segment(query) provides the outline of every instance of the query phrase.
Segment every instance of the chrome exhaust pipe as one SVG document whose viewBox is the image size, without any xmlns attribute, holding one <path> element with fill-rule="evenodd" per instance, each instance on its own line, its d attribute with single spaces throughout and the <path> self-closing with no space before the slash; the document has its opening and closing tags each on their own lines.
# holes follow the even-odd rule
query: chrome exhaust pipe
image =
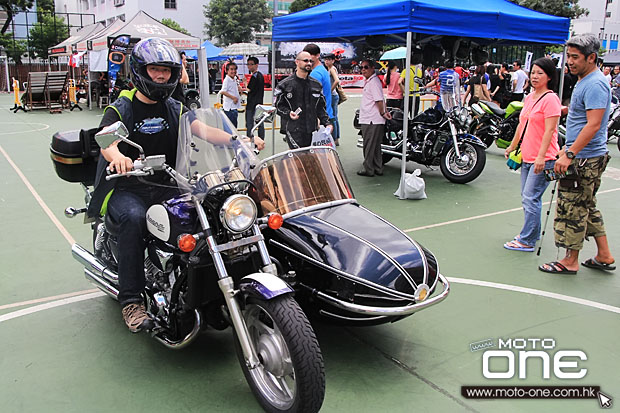
<svg viewBox="0 0 620 413">
<path fill-rule="evenodd" d="M 99 277 L 101 277 L 114 285 L 118 285 L 118 274 L 106 267 L 108 266 L 87 250 L 76 243 L 72 247 L 72 255 L 78 262 L 84 266 L 85 270 Z"/>
<path fill-rule="evenodd" d="M 92 283 L 98 288 L 112 298 L 118 301 L 118 296 L 119 292 L 117 288 L 113 286 L 103 278 L 98 276 L 91 271 L 85 268 L 84 272 L 86 279 Z"/>
</svg>

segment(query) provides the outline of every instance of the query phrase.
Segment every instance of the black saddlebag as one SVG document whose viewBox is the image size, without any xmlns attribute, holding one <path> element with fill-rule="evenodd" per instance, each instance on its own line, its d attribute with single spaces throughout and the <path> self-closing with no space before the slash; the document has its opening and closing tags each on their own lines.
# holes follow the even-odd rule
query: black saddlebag
<svg viewBox="0 0 620 413">
<path fill-rule="evenodd" d="M 62 179 L 68 182 L 80 182 L 86 185 L 93 185 L 95 178 L 97 162 L 99 155 L 99 147 L 94 139 L 94 134 L 99 130 L 96 128 L 88 130 L 76 130 L 60 132 L 56 132 L 53 136 L 50 147 L 51 157 L 57 175 Z"/>
</svg>

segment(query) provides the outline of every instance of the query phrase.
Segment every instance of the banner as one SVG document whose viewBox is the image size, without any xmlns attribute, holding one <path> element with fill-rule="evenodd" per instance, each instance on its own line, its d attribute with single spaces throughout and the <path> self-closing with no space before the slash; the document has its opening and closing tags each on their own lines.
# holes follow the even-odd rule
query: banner
<svg viewBox="0 0 620 413">
<path fill-rule="evenodd" d="M 365 80 L 364 75 L 352 74 L 339 74 L 340 83 L 343 88 L 352 87 L 356 87 L 363 88 Z"/>
</svg>

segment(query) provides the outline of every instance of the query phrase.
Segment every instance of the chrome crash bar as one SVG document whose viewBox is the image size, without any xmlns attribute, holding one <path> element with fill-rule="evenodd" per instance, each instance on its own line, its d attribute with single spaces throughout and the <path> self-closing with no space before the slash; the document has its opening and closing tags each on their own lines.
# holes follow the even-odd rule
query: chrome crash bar
<svg viewBox="0 0 620 413">
<path fill-rule="evenodd" d="M 406 316 L 436 304 L 444 300 L 449 293 L 450 287 L 448 280 L 443 275 L 439 274 L 438 277 L 439 281 L 443 286 L 443 290 L 440 294 L 421 302 L 410 305 L 398 307 L 378 307 L 361 305 L 352 303 L 335 298 L 319 291 L 314 291 L 315 296 L 319 299 L 332 305 L 340 309 L 364 315 L 389 316 Z"/>
</svg>

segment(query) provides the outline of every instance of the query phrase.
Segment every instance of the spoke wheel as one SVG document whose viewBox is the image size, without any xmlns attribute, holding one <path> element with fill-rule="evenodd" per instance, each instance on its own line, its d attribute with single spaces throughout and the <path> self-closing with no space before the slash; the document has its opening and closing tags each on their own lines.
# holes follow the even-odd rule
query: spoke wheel
<svg viewBox="0 0 620 413">
<path fill-rule="evenodd" d="M 451 146 L 449 150 L 442 155 L 440 166 L 442 173 L 446 178 L 452 182 L 459 183 L 467 183 L 478 177 L 484 168 L 486 161 L 486 154 L 484 149 L 468 142 L 460 142 L 459 147 L 461 158 L 457 156 L 454 146 Z"/>
<path fill-rule="evenodd" d="M 253 369 L 248 368 L 237 338 L 235 342 L 238 357 L 245 376 L 254 394 L 261 405 L 267 412 L 318 412 L 324 399 L 325 383 L 323 361 L 318 342 L 309 322 L 295 300 L 288 296 L 281 296 L 268 301 L 253 298 L 249 298 L 244 311 L 244 318 L 252 344 L 260 360 L 260 365 Z"/>
</svg>

